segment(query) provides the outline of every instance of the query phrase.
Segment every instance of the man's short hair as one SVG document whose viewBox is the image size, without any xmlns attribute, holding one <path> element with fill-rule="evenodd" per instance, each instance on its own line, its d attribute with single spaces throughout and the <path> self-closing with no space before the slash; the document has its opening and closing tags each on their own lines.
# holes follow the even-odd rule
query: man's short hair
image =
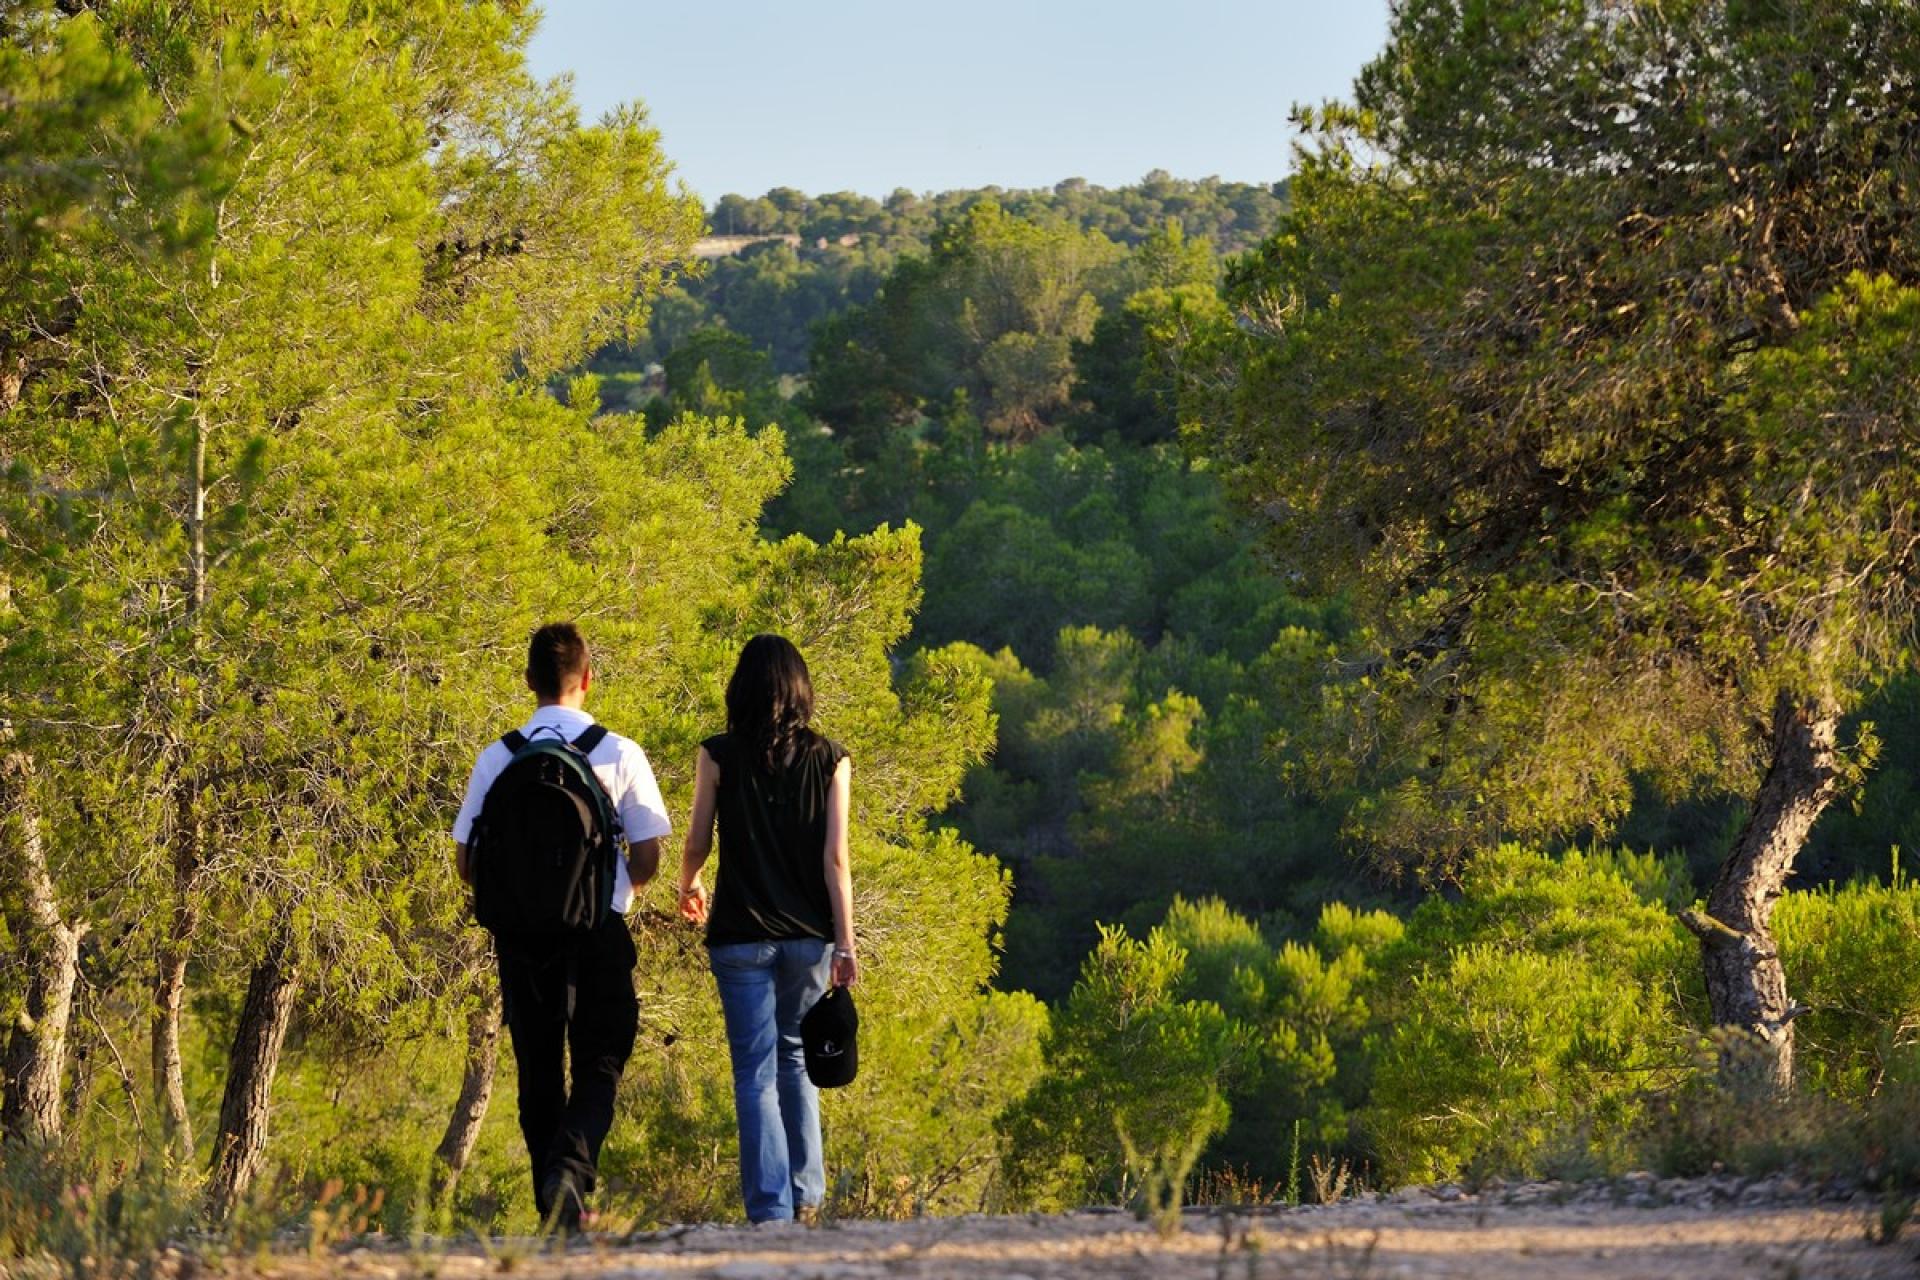
<svg viewBox="0 0 1920 1280">
<path fill-rule="evenodd" d="M 571 622 L 554 622 L 542 626 L 533 633 L 529 644 L 526 675 L 529 686 L 537 696 L 547 699 L 558 699 L 568 688 L 579 683 L 587 670 L 589 658 L 587 645 L 576 625 Z"/>
</svg>

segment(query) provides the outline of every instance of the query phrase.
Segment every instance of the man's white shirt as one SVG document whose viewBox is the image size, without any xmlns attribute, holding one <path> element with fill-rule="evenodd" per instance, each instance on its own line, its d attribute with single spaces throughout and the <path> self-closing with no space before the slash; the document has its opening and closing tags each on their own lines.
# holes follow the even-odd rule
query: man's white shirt
<svg viewBox="0 0 1920 1280">
<path fill-rule="evenodd" d="M 623 827 L 622 839 L 629 844 L 668 834 L 670 827 L 665 804 L 646 755 L 636 742 L 609 731 L 588 757 L 588 762 L 611 800 Z M 466 844 L 487 792 L 513 756 L 504 743 L 497 740 L 479 752 L 452 833 L 455 843 Z M 573 740 L 595 722 L 586 711 L 557 705 L 538 708 L 519 731 L 530 740 L 539 734 Z M 612 910 L 625 914 L 634 894 L 626 864 L 626 848 L 618 852 Z"/>
</svg>

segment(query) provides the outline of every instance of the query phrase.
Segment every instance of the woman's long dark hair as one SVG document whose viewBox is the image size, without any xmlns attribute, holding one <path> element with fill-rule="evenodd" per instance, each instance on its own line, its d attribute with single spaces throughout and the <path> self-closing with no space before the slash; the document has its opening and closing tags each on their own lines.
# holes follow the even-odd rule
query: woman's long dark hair
<svg viewBox="0 0 1920 1280">
<path fill-rule="evenodd" d="M 729 733 L 746 744 L 765 769 L 772 769 L 807 730 L 813 709 L 813 694 L 808 667 L 795 645 L 779 635 L 762 634 L 754 636 L 743 648 L 725 695 Z"/>
</svg>

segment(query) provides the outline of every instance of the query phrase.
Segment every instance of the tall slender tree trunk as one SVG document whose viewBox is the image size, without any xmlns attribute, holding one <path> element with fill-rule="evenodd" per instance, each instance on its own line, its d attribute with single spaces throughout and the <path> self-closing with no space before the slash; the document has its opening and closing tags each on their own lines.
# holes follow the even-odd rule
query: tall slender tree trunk
<svg viewBox="0 0 1920 1280">
<path fill-rule="evenodd" d="M 163 948 L 158 962 L 151 1030 L 151 1051 L 154 1089 L 166 1147 L 179 1162 L 191 1161 L 195 1142 L 185 1096 L 180 1031 L 187 961 L 186 948 L 176 939 L 183 908 L 175 906 L 175 934 Z"/>
<path fill-rule="evenodd" d="M 260 1167 L 266 1146 L 271 1090 L 297 993 L 298 974 L 291 931 L 284 923 L 277 928 L 261 960 L 254 967 L 229 1055 L 227 1079 L 207 1191 L 210 1214 L 215 1221 L 224 1221 L 244 1197 Z"/>
<path fill-rule="evenodd" d="M 0 1129 L 10 1141 L 51 1142 L 62 1132 L 61 1083 L 65 1068 L 80 949 L 86 926 L 62 918 L 46 858 L 40 823 L 31 792 L 32 761 L 25 753 L 12 752 L 0 757 L 0 865 L 17 886 L 22 908 L 13 925 L 26 943 L 25 1006 L 9 1038 L 5 1057 L 6 1095 L 0 1107 Z"/>
<path fill-rule="evenodd" d="M 174 785 L 173 907 L 168 931 L 157 956 L 150 1034 L 151 1060 L 157 1107 L 167 1148 L 183 1166 L 191 1164 L 194 1154 L 193 1127 L 185 1096 L 180 1024 L 191 943 L 199 921 L 198 889 L 203 858 L 198 786 L 184 761 Z M 198 656 L 201 639 L 201 619 L 208 595 L 205 526 L 208 427 L 204 407 L 195 410 L 184 526 L 188 541 L 187 606 L 192 651 Z"/>
<path fill-rule="evenodd" d="M 1834 797 L 1838 783 L 1838 708 L 1826 700 L 1801 701 L 1783 695 L 1775 707 L 1772 738 L 1772 759 L 1751 811 L 1709 894 L 1705 913 L 1687 911 L 1681 919 L 1700 941 L 1711 1014 L 1717 1026 L 1746 1032 L 1746 1040 L 1728 1043 L 1722 1050 L 1722 1068 L 1730 1075 L 1784 1090 L 1793 1081 L 1793 1020 L 1803 1009 L 1788 998 L 1784 973 L 1770 928 L 1770 916 L 1815 821 Z"/>
<path fill-rule="evenodd" d="M 475 1144 L 489 1104 L 494 1085 L 502 1020 L 501 996 L 496 982 L 483 978 L 481 1003 L 470 1013 L 467 1026 L 467 1049 L 461 1089 L 435 1156 L 436 1164 L 432 1189 L 433 1204 L 448 1204 Z"/>
<path fill-rule="evenodd" d="M 174 902 L 168 933 L 158 955 L 150 1032 L 154 1090 L 167 1147 L 183 1166 L 192 1162 L 195 1140 L 185 1095 L 180 1040 L 180 1023 L 190 945 L 199 921 L 198 882 L 202 863 L 195 788 L 183 782 L 178 789 L 174 857 Z"/>
</svg>

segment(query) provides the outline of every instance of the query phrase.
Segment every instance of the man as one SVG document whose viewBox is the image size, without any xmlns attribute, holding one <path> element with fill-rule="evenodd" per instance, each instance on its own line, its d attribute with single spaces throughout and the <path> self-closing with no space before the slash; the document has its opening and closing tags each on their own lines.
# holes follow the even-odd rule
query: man
<svg viewBox="0 0 1920 1280">
<path fill-rule="evenodd" d="M 595 1185 L 598 1153 L 611 1124 L 618 1081 L 634 1045 L 638 1012 L 632 977 L 637 956 L 624 917 L 636 889 L 657 873 L 660 839 L 670 828 L 660 791 L 643 750 L 627 738 L 608 732 L 587 752 L 587 761 L 617 815 L 628 847 L 617 861 L 610 912 L 602 926 L 576 946 L 497 945 L 505 1019 L 518 1067 L 519 1120 L 531 1163 L 537 1208 L 542 1220 L 570 1232 L 578 1229 L 585 1199 Z M 572 742 L 595 724 L 582 705 L 593 683 L 588 648 L 576 626 L 562 621 L 542 626 L 530 637 L 525 680 L 538 705 L 519 733 L 526 740 L 548 735 Z M 479 753 L 453 831 L 457 870 L 465 883 L 474 883 L 468 843 L 489 789 L 514 757 L 507 743 L 496 741 Z M 564 1061 L 570 1047 L 573 1085 L 568 1089 Z"/>
</svg>

